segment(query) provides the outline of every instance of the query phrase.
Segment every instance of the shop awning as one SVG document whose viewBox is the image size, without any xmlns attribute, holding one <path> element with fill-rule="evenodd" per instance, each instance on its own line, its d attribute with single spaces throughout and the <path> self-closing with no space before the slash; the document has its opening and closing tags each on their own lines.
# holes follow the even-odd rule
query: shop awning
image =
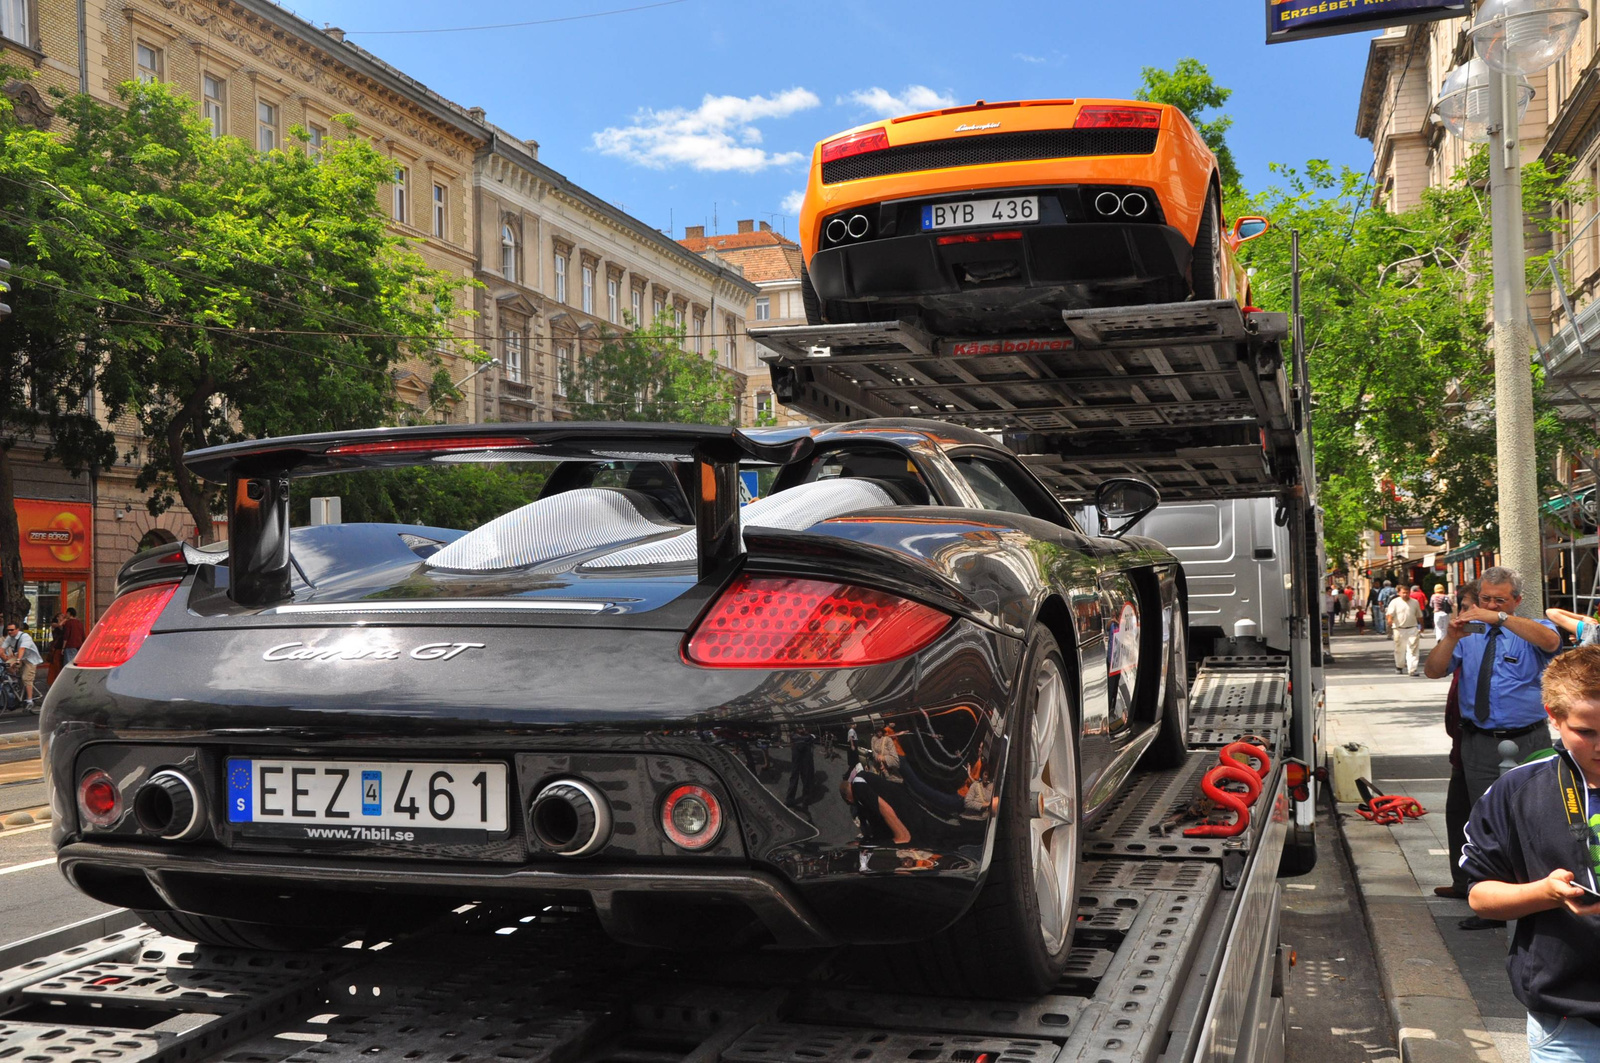
<svg viewBox="0 0 1600 1063">
<path fill-rule="evenodd" d="M 1448 552 L 1443 555 L 1442 560 L 1445 564 L 1472 558 L 1482 551 L 1481 544 L 1477 541 L 1473 541 Z"/>
</svg>

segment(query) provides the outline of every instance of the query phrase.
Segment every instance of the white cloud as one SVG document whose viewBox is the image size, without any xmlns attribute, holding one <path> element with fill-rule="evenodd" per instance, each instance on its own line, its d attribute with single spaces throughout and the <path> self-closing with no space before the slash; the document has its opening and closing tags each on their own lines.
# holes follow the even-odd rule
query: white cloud
<svg viewBox="0 0 1600 1063">
<path fill-rule="evenodd" d="M 1042 64 L 1047 62 L 1045 57 L 1023 53 L 1015 53 L 1014 58 L 1027 63 L 1036 64 Z"/>
<path fill-rule="evenodd" d="M 780 205 L 781 212 L 792 217 L 798 217 L 802 206 L 804 195 L 803 190 L 794 190 L 785 196 Z"/>
<path fill-rule="evenodd" d="M 687 166 L 700 171 L 759 171 L 767 168 L 794 164 L 807 157 L 801 152 L 770 152 L 761 146 L 764 137 L 755 123 L 763 119 L 783 118 L 821 105 L 818 97 L 806 88 L 794 87 L 770 97 L 705 96 L 696 109 L 642 110 L 628 127 L 610 127 L 592 135 L 593 144 L 600 152 L 656 169 Z"/>
<path fill-rule="evenodd" d="M 847 98 L 841 98 L 840 103 L 851 102 L 880 116 L 887 117 L 953 106 L 958 102 L 954 96 L 940 93 L 924 85 L 910 85 L 897 95 L 877 86 L 851 93 Z"/>
</svg>

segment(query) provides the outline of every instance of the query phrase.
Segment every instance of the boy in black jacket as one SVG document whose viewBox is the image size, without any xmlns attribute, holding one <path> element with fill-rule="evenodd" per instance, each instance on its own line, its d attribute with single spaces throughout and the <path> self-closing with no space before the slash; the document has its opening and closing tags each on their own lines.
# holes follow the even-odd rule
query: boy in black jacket
<svg viewBox="0 0 1600 1063">
<path fill-rule="evenodd" d="M 1544 704 L 1561 737 L 1554 755 L 1512 768 L 1487 791 L 1472 813 L 1460 864 L 1470 880 L 1469 905 L 1486 919 L 1517 920 L 1507 965 L 1513 991 L 1529 1012 L 1527 1028 L 1531 1063 L 1591 1063 L 1600 1057 L 1600 900 L 1582 888 L 1600 889 L 1600 842 L 1594 833 L 1600 825 L 1600 646 L 1582 647 L 1559 656 L 1546 668 L 1542 683 Z"/>
</svg>

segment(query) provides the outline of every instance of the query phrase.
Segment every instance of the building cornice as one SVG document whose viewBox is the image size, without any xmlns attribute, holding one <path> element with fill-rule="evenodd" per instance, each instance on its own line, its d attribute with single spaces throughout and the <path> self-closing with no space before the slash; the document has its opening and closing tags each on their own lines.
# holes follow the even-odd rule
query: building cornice
<svg viewBox="0 0 1600 1063">
<path fill-rule="evenodd" d="M 1595 117 L 1600 111 L 1600 64 L 1600 54 L 1596 55 L 1584 69 L 1574 84 L 1571 92 L 1560 108 L 1554 122 L 1548 127 L 1544 146 L 1539 156 L 1540 161 L 1549 162 L 1556 154 L 1578 157 L 1587 142 L 1593 139 Z"/>
</svg>

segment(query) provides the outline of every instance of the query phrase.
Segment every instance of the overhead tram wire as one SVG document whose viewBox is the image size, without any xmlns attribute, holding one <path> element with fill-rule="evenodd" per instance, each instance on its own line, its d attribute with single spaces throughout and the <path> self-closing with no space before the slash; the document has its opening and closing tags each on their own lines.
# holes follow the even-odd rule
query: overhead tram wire
<svg viewBox="0 0 1600 1063">
<path fill-rule="evenodd" d="M 686 2 L 686 0 L 659 0 L 657 2 L 603 11 L 545 19 L 486 25 L 448 27 L 431 29 L 344 30 L 345 35 L 404 35 L 450 33 L 529 27 L 586 20 L 673 6 Z"/>
</svg>

